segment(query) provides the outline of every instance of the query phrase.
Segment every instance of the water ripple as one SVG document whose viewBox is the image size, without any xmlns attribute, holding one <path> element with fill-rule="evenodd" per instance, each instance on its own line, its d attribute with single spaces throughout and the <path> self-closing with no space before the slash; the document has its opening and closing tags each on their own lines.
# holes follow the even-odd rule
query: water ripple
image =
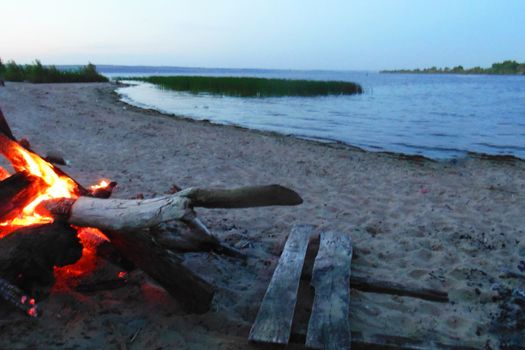
<svg viewBox="0 0 525 350">
<path fill-rule="evenodd" d="M 337 141 L 371 150 L 419 154 L 432 158 L 454 158 L 469 152 L 493 154 L 506 154 L 525 159 L 525 97 L 525 77 L 485 76 L 468 79 L 454 75 L 399 75 L 352 72 L 330 72 L 258 71 L 250 71 L 251 76 L 355 81 L 363 85 L 366 94 L 358 96 L 329 96 L 316 98 L 294 97 L 270 98 L 241 98 L 200 94 L 195 95 L 158 89 L 151 84 L 141 83 L 116 89 L 123 101 L 144 108 L 153 108 L 160 111 L 218 123 L 224 123 L 300 136 L 313 139 Z"/>
</svg>

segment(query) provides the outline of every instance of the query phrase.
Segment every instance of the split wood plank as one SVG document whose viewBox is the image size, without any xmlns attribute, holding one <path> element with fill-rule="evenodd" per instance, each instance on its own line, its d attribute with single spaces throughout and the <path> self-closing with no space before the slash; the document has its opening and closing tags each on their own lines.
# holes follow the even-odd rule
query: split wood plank
<svg viewBox="0 0 525 350">
<path fill-rule="evenodd" d="M 319 250 L 314 264 L 311 283 L 315 290 L 315 295 L 306 338 L 306 344 L 308 348 L 333 350 L 350 349 L 351 345 L 351 334 L 349 322 L 350 282 L 352 251 L 352 242 L 349 234 L 340 232 L 326 232 L 321 234 Z"/>
<path fill-rule="evenodd" d="M 310 225 L 295 225 L 292 229 L 270 283 L 258 312 L 256 319 L 251 329 L 249 336 L 249 341 L 268 343 L 287 344 L 289 340 L 296 302 L 300 279 L 309 240 L 314 227 Z"/>
</svg>

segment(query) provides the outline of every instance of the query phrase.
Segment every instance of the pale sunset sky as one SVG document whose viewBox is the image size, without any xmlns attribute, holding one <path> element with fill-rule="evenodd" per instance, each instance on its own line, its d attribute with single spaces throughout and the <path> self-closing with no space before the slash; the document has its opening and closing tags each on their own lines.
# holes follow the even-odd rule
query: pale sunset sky
<svg viewBox="0 0 525 350">
<path fill-rule="evenodd" d="M 347 0 L 193 0 L 189 1 L 169 0 L 92 0 L 86 1 L 64 0 L 17 0 L 2 2 L 0 13 L 0 56 L 4 61 L 13 59 L 19 63 L 28 63 L 37 58 L 45 64 L 84 64 L 89 61 L 96 64 L 185 66 L 193 67 L 257 68 L 356 70 L 368 70 L 454 66 L 460 64 L 466 67 L 487 66 L 494 62 L 510 59 L 525 62 L 525 1 L 519 0 L 390 0 L 361 1 Z"/>
</svg>

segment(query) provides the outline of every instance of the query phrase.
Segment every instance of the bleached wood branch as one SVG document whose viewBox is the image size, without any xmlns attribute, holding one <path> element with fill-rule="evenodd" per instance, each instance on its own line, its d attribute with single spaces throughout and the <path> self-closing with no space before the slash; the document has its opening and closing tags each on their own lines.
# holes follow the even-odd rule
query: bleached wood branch
<svg viewBox="0 0 525 350">
<path fill-rule="evenodd" d="M 190 188 L 174 194 L 150 199 L 138 200 L 114 199 L 101 199 L 89 197 L 80 197 L 70 204 L 68 222 L 73 225 L 84 227 L 95 227 L 102 230 L 123 231 L 129 231 L 152 227 L 169 221 L 178 220 L 196 225 L 194 207 L 217 208 L 241 208 L 280 205 L 297 205 L 302 203 L 302 198 L 295 192 L 278 184 L 268 186 L 260 186 L 246 187 L 229 190 Z M 45 204 L 51 211 L 56 213 L 52 203 Z"/>
</svg>

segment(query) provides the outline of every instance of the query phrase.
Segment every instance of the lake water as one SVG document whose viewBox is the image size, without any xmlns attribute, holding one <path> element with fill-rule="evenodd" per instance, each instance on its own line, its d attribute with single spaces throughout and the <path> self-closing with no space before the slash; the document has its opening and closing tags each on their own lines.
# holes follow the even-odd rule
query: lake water
<svg viewBox="0 0 525 350">
<path fill-rule="evenodd" d="M 250 98 L 217 96 L 202 94 L 196 95 L 159 89 L 152 84 L 143 83 L 116 89 L 123 101 L 139 107 L 150 108 L 163 112 L 223 124 L 232 124 L 254 129 L 274 131 L 285 134 L 328 141 L 337 141 L 372 151 L 385 151 L 424 156 L 436 159 L 449 159 L 463 156 L 468 152 L 473 152 L 497 155 L 513 155 L 525 160 L 525 76 L 443 75 L 381 74 L 374 72 L 247 70 L 138 67 L 122 69 L 102 67 L 98 69 L 107 76 L 176 75 L 245 76 L 276 78 L 352 81 L 362 84 L 365 94 L 350 96 Z"/>
</svg>

